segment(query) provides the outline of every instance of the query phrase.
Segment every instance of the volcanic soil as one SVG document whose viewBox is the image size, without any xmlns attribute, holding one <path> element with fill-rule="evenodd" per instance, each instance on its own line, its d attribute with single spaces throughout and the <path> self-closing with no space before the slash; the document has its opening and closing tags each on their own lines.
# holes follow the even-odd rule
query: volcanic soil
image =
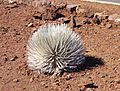
<svg viewBox="0 0 120 91">
<path fill-rule="evenodd" d="M 47 4 L 36 0 L 30 1 L 32 0 L 26 0 L 19 2 L 18 1 L 14 2 L 9 2 L 2 0 L 0 3 L 0 91 L 120 91 L 120 21 L 116 23 L 117 22 L 109 20 L 109 16 L 115 14 L 120 15 L 120 6 L 100 4 L 96 3 L 85 2 L 78 0 L 62 0 L 65 2 L 63 3 L 60 2 L 61 0 L 56 1 L 57 0 L 50 0 L 51 2 L 54 1 L 53 6 L 47 2 Z M 59 22 L 68 24 L 72 29 L 80 35 L 86 49 L 85 55 L 86 59 L 85 63 L 79 70 L 72 72 L 64 72 L 61 76 L 57 76 L 53 78 L 49 75 L 39 74 L 28 69 L 27 65 L 26 46 L 29 38 L 32 34 L 39 26 L 43 25 L 49 22 Z M 77 13 L 76 11 L 76 4 L 79 5 Z M 103 15 L 99 14 L 95 17 L 95 13 L 101 13 L 101 11 Z M 72 19 L 71 16 L 75 16 Z M 66 5 L 68 6 L 66 9 Z"/>
</svg>

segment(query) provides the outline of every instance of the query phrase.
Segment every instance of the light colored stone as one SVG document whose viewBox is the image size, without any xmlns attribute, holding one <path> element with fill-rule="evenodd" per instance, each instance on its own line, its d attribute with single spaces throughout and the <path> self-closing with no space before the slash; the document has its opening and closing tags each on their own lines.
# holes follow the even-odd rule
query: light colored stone
<svg viewBox="0 0 120 91">
<path fill-rule="evenodd" d="M 10 61 L 15 61 L 18 57 L 16 55 L 12 57 L 11 56 Z"/>
<path fill-rule="evenodd" d="M 79 5 L 77 5 L 71 4 L 73 5 L 67 5 L 66 7 L 69 11 L 71 8 L 75 8 Z"/>
<path fill-rule="evenodd" d="M 115 19 L 115 21 L 119 26 L 120 24 L 120 18 L 116 18 L 118 19 Z"/>
<path fill-rule="evenodd" d="M 76 7 L 80 5 L 76 5 L 72 4 L 74 5 L 66 5 L 66 9 L 72 13 L 74 10 L 76 13 Z"/>
<path fill-rule="evenodd" d="M 120 15 L 117 14 L 113 14 L 109 16 L 108 19 L 108 20 L 112 20 L 119 19 L 120 17 Z"/>
<path fill-rule="evenodd" d="M 91 88 L 86 88 L 86 90 L 84 91 L 95 91 Z"/>
<path fill-rule="evenodd" d="M 19 82 L 19 80 L 17 79 L 13 79 L 13 82 Z"/>
<path fill-rule="evenodd" d="M 112 26 L 112 24 L 107 24 L 105 27 L 108 29 L 110 29 Z"/>
<path fill-rule="evenodd" d="M 58 22 L 63 23 L 69 23 L 70 19 L 65 17 L 66 18 L 61 17 L 63 18 L 59 18 L 58 21 Z"/>
<path fill-rule="evenodd" d="M 68 80 L 72 79 L 71 75 L 69 73 L 66 77 L 66 80 Z"/>
<path fill-rule="evenodd" d="M 33 23 L 29 23 L 28 26 L 29 27 L 33 26 Z"/>
<path fill-rule="evenodd" d="M 80 5 L 76 7 L 76 13 L 78 14 L 87 12 L 86 11 L 86 10 L 81 8 Z"/>
<path fill-rule="evenodd" d="M 35 77 L 31 77 L 29 81 L 32 82 L 33 82 L 34 78 Z"/>
<path fill-rule="evenodd" d="M 16 0 L 9 0 L 7 1 L 11 4 L 16 2 Z"/>
</svg>

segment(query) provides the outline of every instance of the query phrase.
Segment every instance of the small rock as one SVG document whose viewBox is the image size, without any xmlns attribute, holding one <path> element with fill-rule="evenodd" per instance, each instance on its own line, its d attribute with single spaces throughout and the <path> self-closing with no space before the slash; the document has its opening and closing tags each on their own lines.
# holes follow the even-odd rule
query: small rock
<svg viewBox="0 0 120 91">
<path fill-rule="evenodd" d="M 94 14 L 94 18 L 99 18 L 97 19 L 103 20 L 107 19 L 109 16 L 104 14 L 103 12 L 101 13 L 96 13 Z"/>
<path fill-rule="evenodd" d="M 77 85 L 79 88 L 83 88 L 84 87 L 83 84 L 79 84 Z"/>
<path fill-rule="evenodd" d="M 116 14 L 112 14 L 114 15 L 110 15 L 108 18 L 108 20 L 113 20 L 114 21 L 116 19 L 120 18 L 120 15 Z"/>
<path fill-rule="evenodd" d="M 16 3 L 16 0 L 9 0 L 7 1 L 11 4 Z"/>
<path fill-rule="evenodd" d="M 28 27 L 32 27 L 33 25 L 33 23 L 29 23 L 28 26 Z"/>
<path fill-rule="evenodd" d="M 18 79 L 14 79 L 13 82 L 19 82 L 19 80 Z"/>
<path fill-rule="evenodd" d="M 115 19 L 116 24 L 119 25 L 120 25 L 120 18 L 116 18 L 118 19 Z"/>
<path fill-rule="evenodd" d="M 87 10 L 80 8 L 82 7 L 78 6 L 76 8 L 76 13 L 78 14 L 87 12 L 85 11 Z"/>
<path fill-rule="evenodd" d="M 35 77 L 31 77 L 29 81 L 29 82 L 33 82 L 34 78 Z"/>
<path fill-rule="evenodd" d="M 66 80 L 68 80 L 72 79 L 71 75 L 69 75 L 71 74 L 67 75 Z"/>
<path fill-rule="evenodd" d="M 42 85 L 44 86 L 46 83 L 45 82 L 41 82 Z"/>
<path fill-rule="evenodd" d="M 105 27 L 108 29 L 110 29 L 112 26 L 112 24 L 107 24 Z"/>
<path fill-rule="evenodd" d="M 19 57 L 15 56 L 11 58 L 10 57 L 10 61 L 14 61 Z"/>
<path fill-rule="evenodd" d="M 72 12 L 76 11 L 76 7 L 80 5 L 67 5 L 66 8 L 69 12 L 74 13 Z"/>
<path fill-rule="evenodd" d="M 85 91 L 94 91 L 94 89 L 90 88 L 86 88 Z"/>
<path fill-rule="evenodd" d="M 68 18 L 62 18 L 64 17 L 60 18 L 57 20 L 61 23 L 66 23 L 66 24 L 70 22 L 70 19 Z"/>
</svg>

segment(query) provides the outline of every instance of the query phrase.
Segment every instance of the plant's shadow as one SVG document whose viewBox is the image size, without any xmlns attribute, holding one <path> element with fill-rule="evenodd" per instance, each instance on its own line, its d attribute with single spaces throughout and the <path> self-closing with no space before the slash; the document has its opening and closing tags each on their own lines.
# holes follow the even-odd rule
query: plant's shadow
<svg viewBox="0 0 120 91">
<path fill-rule="evenodd" d="M 80 65 L 78 67 L 74 69 L 69 69 L 66 71 L 65 72 L 68 72 L 71 73 L 71 72 L 80 72 L 80 71 L 83 71 L 87 69 L 90 70 L 96 67 L 104 65 L 104 63 L 101 58 L 93 57 L 93 56 L 86 56 L 85 58 L 87 59 L 85 61 L 83 64 Z M 63 72 L 64 73 L 64 72 Z"/>
<path fill-rule="evenodd" d="M 99 58 L 91 56 L 86 56 L 86 60 L 85 60 L 84 64 L 77 68 L 81 69 L 79 70 L 91 69 L 95 67 L 101 66 L 105 64 L 104 63 L 101 58 Z"/>
</svg>

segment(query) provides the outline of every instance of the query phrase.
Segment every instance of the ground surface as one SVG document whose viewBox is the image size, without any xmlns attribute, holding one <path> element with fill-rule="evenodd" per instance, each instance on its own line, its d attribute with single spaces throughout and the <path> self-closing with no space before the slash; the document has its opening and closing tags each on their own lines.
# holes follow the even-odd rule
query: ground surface
<svg viewBox="0 0 120 91">
<path fill-rule="evenodd" d="M 26 61 L 27 61 L 26 56 L 26 47 L 28 39 L 35 29 L 39 26 L 45 23 L 44 20 L 38 19 L 41 17 L 33 17 L 36 12 L 41 11 L 42 10 L 40 7 L 38 8 L 25 4 L 13 5 L 14 4 L 2 3 L 0 5 L 0 91 L 120 91 L 120 27 L 118 24 L 117 26 L 112 22 L 111 21 L 111 25 L 104 25 L 109 22 L 105 22 L 104 24 L 89 23 L 88 20 L 85 24 L 80 22 L 87 18 L 82 15 L 76 15 L 75 20 L 76 18 L 76 24 L 80 26 L 75 27 L 74 30 L 79 33 L 83 41 L 86 48 L 86 58 L 88 63 L 86 63 L 86 67 L 79 71 L 80 72 L 65 73 L 60 77 L 53 78 L 49 78 L 52 76 L 41 75 L 43 74 L 39 75 L 38 74 L 31 71 L 27 68 Z M 120 14 L 120 6 L 106 5 L 98 4 L 94 3 L 82 2 L 78 0 L 66 0 L 67 4 L 72 4 L 79 3 L 82 8 L 91 12 L 101 12 L 105 11 L 108 15 L 113 14 L 115 13 Z M 61 12 L 64 14 L 66 13 L 65 17 L 69 17 L 69 13 L 68 15 L 65 11 Z"/>
</svg>

